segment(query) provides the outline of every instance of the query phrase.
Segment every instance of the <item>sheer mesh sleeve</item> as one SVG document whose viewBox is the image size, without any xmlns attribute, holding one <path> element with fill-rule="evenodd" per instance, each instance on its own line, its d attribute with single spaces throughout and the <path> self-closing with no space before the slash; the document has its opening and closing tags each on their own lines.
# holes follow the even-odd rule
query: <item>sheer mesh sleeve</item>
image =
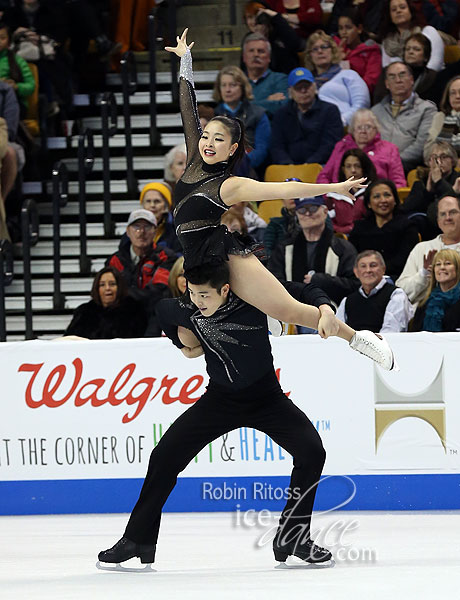
<svg viewBox="0 0 460 600">
<path fill-rule="evenodd" d="M 179 88 L 180 108 L 187 149 L 187 160 L 190 160 L 193 153 L 196 148 L 202 133 L 201 125 L 199 119 L 194 88 L 192 62 L 192 58 L 190 50 L 189 50 L 181 57 L 180 64 L 180 77 Z"/>
</svg>

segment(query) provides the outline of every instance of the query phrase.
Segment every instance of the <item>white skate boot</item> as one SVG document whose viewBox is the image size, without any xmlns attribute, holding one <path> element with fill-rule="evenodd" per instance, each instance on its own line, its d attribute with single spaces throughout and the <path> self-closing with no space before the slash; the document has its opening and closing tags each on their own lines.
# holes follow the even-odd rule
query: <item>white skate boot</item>
<svg viewBox="0 0 460 600">
<path fill-rule="evenodd" d="M 385 370 L 393 370 L 398 371 L 399 369 L 392 350 L 387 341 L 381 336 L 367 330 L 362 330 L 356 332 L 350 341 L 349 346 L 354 350 L 372 359 Z"/>
</svg>

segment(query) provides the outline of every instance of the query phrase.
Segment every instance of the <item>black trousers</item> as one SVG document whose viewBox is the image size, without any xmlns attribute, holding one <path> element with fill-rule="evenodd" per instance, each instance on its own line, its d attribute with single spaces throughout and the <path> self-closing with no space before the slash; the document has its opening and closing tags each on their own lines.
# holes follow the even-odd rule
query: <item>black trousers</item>
<svg viewBox="0 0 460 600">
<path fill-rule="evenodd" d="M 307 417 L 282 391 L 273 370 L 262 379 L 241 391 L 236 391 L 210 382 L 204 395 L 172 424 L 151 453 L 148 470 L 139 498 L 132 512 L 124 536 L 137 543 L 156 544 L 160 523 L 162 507 L 176 483 L 177 476 L 206 445 L 223 434 L 242 426 L 251 427 L 267 434 L 293 457 L 293 467 L 290 482 L 291 497 L 287 502 L 280 519 L 284 539 L 291 539 L 297 531 L 303 538 L 308 537 L 315 494 L 325 460 L 325 452 L 318 432 Z"/>
</svg>

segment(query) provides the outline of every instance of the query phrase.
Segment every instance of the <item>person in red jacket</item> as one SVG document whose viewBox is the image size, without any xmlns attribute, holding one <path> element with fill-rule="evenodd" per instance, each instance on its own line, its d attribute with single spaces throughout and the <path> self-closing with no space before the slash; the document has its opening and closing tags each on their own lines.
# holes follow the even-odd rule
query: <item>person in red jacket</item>
<svg viewBox="0 0 460 600">
<path fill-rule="evenodd" d="M 322 10 L 319 0 L 270 0 L 266 3 L 275 11 L 281 14 L 300 36 L 306 37 L 321 25 L 322 19 Z"/>
</svg>

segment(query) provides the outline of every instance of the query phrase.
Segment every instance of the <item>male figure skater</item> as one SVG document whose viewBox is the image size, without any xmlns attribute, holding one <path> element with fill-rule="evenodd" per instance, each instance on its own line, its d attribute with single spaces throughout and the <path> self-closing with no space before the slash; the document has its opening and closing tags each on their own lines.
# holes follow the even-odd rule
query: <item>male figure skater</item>
<svg viewBox="0 0 460 600">
<path fill-rule="evenodd" d="M 189 270 L 187 274 L 189 297 L 164 300 L 157 304 L 157 315 L 164 332 L 187 357 L 192 358 L 204 354 L 210 382 L 203 396 L 171 425 L 152 452 L 146 477 L 138 500 L 132 512 L 123 536 L 112 548 L 99 553 L 99 563 L 119 563 L 138 556 L 144 565 L 154 561 L 162 507 L 176 483 L 177 476 L 208 443 L 231 430 L 244 426 L 252 427 L 267 434 L 294 458 L 294 466 L 291 476 L 289 498 L 283 511 L 273 543 L 275 559 L 283 563 L 291 554 L 311 564 L 331 560 L 331 553 L 315 544 L 310 538 L 310 524 L 316 490 L 325 460 L 325 453 L 319 434 L 306 415 L 283 393 L 274 370 L 265 314 L 232 293 L 230 289 L 228 263 L 215 266 L 206 265 Z M 324 338 L 337 331 L 338 324 L 329 300 L 318 287 L 289 282 L 289 292 L 302 301 L 318 306 L 318 329 Z M 385 341 L 360 331 L 357 335 L 358 350 L 376 360 L 382 353 L 389 369 L 393 364 L 393 354 Z"/>
</svg>

